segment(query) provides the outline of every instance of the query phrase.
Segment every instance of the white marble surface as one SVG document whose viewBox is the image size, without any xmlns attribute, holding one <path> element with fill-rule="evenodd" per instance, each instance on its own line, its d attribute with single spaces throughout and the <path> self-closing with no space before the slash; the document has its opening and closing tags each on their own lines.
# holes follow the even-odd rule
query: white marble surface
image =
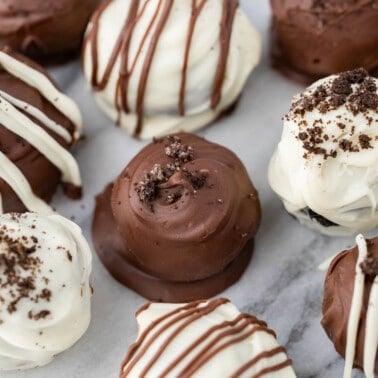
<svg viewBox="0 0 378 378">
<path fill-rule="evenodd" d="M 281 131 L 281 117 L 288 108 L 292 96 L 302 88 L 282 77 L 270 68 L 268 54 L 269 0 L 241 0 L 242 5 L 263 36 L 264 50 L 262 62 L 256 71 L 252 74 L 238 106 L 233 114 L 199 133 L 210 140 L 224 145 L 236 152 L 245 164 L 259 192 L 263 211 L 263 220 L 257 239 L 254 257 L 242 279 L 221 295 L 229 297 L 242 311 L 250 312 L 267 321 L 276 332 L 279 340 L 287 349 L 299 377 L 342 377 L 343 361 L 337 354 L 320 325 L 324 273 L 316 268 L 325 258 L 353 244 L 353 238 L 334 238 L 322 236 L 301 226 L 285 212 L 279 200 L 270 189 L 267 182 L 267 168 L 270 157 L 280 137 Z M 92 281 L 94 292 L 92 304 L 92 321 L 87 333 L 74 347 L 57 357 L 55 361 L 46 367 L 24 372 L 0 373 L 0 378 L 107 378 L 118 376 L 120 364 L 130 343 L 134 341 L 137 333 L 134 312 L 146 301 L 112 279 L 94 254 Z M 72 218 L 83 227 L 84 233 L 90 241 L 90 229 L 95 195 L 120 172 L 127 163 L 146 143 L 134 140 L 112 124 L 97 108 L 83 78 L 78 61 L 51 71 L 64 90 L 76 100 L 81 108 L 85 122 L 86 139 L 77 148 L 76 155 L 82 171 L 85 193 L 82 201 L 76 202 L 69 201 L 60 193 L 55 196 L 53 204 L 63 215 Z"/>
</svg>

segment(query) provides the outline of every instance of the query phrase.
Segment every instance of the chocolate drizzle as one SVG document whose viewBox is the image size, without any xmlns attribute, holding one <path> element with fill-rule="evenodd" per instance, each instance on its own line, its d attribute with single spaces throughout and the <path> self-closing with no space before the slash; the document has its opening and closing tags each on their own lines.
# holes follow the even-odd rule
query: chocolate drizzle
<svg viewBox="0 0 378 378">
<path fill-rule="evenodd" d="M 131 0 L 127 16 L 105 69 L 101 78 L 99 75 L 98 52 L 98 37 L 100 20 L 102 15 L 112 1 L 108 0 L 100 6 L 92 19 L 92 27 L 87 34 L 84 43 L 84 50 L 89 43 L 91 47 L 92 68 L 91 85 L 95 91 L 103 91 L 107 86 L 116 62 L 120 59 L 121 63 L 116 86 L 115 97 L 116 108 L 120 119 L 121 112 L 130 113 L 130 105 L 128 99 L 129 82 L 147 39 L 151 35 L 142 66 L 142 71 L 139 80 L 135 112 L 137 116 L 137 121 L 133 136 L 138 137 L 143 129 L 144 104 L 148 80 L 156 49 L 174 4 L 175 0 L 159 0 L 151 20 L 145 32 L 133 62 L 130 62 L 130 47 L 135 28 L 144 13 L 148 4 L 146 0 L 141 7 L 141 0 Z M 212 110 L 216 109 L 221 99 L 221 93 L 224 80 L 235 13 L 239 5 L 238 0 L 223 0 L 223 6 L 219 37 L 220 49 L 210 101 Z M 181 116 L 185 116 L 185 99 L 187 79 L 187 71 L 193 35 L 198 19 L 208 0 L 191 0 L 191 16 L 189 22 L 185 49 L 181 73 L 181 81 L 178 102 L 178 112 Z"/>
<path fill-rule="evenodd" d="M 228 303 L 228 299 L 220 298 L 207 301 L 200 300 L 179 307 L 152 322 L 140 335 L 137 341 L 130 348 L 121 367 L 120 377 L 126 377 L 130 375 L 134 367 L 145 357 L 147 352 L 155 341 L 160 337 L 165 337 L 164 341 L 144 366 L 139 376 L 146 376 L 164 354 L 174 340 L 196 321 L 214 312 L 221 306 Z M 248 314 L 240 314 L 232 320 L 220 322 L 210 327 L 185 348 L 177 356 L 163 371 L 159 376 L 166 376 L 179 366 L 182 361 L 187 358 L 185 365 L 175 374 L 181 377 L 191 377 L 196 373 L 208 362 L 224 350 L 231 347 L 235 344 L 242 342 L 257 332 L 264 332 L 275 337 L 275 333 L 267 327 L 266 323 Z M 254 366 L 263 359 L 271 357 L 281 353 L 285 353 L 285 348 L 278 347 L 253 357 L 237 370 L 232 376 L 237 376 Z M 253 377 L 259 377 L 265 374 L 279 370 L 291 365 L 291 360 L 287 359 L 280 363 L 267 367 L 257 373 Z M 149 309 L 145 306 L 138 314 Z"/>
</svg>

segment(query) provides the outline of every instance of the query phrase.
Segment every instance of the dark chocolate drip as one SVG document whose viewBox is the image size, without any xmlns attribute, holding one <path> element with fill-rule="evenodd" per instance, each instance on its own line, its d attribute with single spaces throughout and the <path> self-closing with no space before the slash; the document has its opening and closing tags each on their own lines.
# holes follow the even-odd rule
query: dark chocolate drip
<svg viewBox="0 0 378 378">
<path fill-rule="evenodd" d="M 92 71 L 91 82 L 92 88 L 96 91 L 103 91 L 107 86 L 116 62 L 120 56 L 121 61 L 120 70 L 116 86 L 115 97 L 116 108 L 120 112 L 130 113 L 128 101 L 128 90 L 129 80 L 133 72 L 139 57 L 150 33 L 157 20 L 157 25 L 151 38 L 143 65 L 138 88 L 136 108 L 137 118 L 137 124 L 133 135 L 137 137 L 141 134 L 143 127 L 143 110 L 147 83 L 156 49 L 175 0 L 160 0 L 143 37 L 135 58 L 133 62 L 129 68 L 129 50 L 135 27 L 149 2 L 144 3 L 141 11 L 138 15 L 140 0 L 132 0 L 129 9 L 126 19 L 101 78 L 99 78 L 98 68 L 98 35 L 100 18 L 111 2 L 108 0 L 100 6 L 92 19 L 92 28 L 85 38 L 85 46 L 91 43 Z M 234 17 L 239 4 L 237 0 L 223 0 L 222 18 L 220 25 L 220 50 L 211 98 L 211 108 L 215 110 L 221 99 L 221 92 L 225 76 Z M 182 75 L 178 103 L 178 109 L 181 116 L 185 116 L 185 95 L 187 76 L 187 71 L 191 45 L 196 24 L 207 0 L 200 0 L 199 4 L 196 0 L 192 0 L 192 10 L 189 24 L 182 69 Z M 164 2 L 163 10 L 159 19 L 160 10 Z"/>
<path fill-rule="evenodd" d="M 143 66 L 139 83 L 136 108 L 137 118 L 137 125 L 134 134 L 134 136 L 138 137 L 142 131 L 143 123 L 143 110 L 145 94 L 146 87 L 153 59 L 155 54 L 156 48 L 160 38 L 162 32 L 167 21 L 171 10 L 173 5 L 174 0 L 166 0 L 164 7 L 162 11 L 162 15 L 156 27 L 155 33 L 152 37 L 146 56 Z"/>
<path fill-rule="evenodd" d="M 280 353 L 287 353 L 284 347 L 281 346 L 261 353 L 254 358 L 249 361 L 236 371 L 230 378 L 238 378 L 244 373 L 263 359 L 272 357 Z M 263 375 L 264 374 L 270 373 L 281 369 L 292 364 L 291 360 L 287 360 L 282 362 L 286 365 L 284 365 L 278 364 L 268 368 L 266 368 L 253 376 L 255 378 Z"/>
<path fill-rule="evenodd" d="M 275 333 L 267 327 L 266 323 L 248 314 L 239 314 L 235 319 L 221 323 L 211 327 L 193 342 L 174 359 L 160 375 L 167 376 L 185 358 L 197 348 L 202 346 L 178 374 L 181 377 L 190 377 L 215 356 L 228 347 L 243 341 L 257 332 L 265 332 L 275 337 Z M 175 338 L 191 324 L 202 317 L 214 311 L 223 304 L 228 303 L 227 299 L 220 298 L 208 301 L 197 301 L 178 308 L 161 317 L 152 323 L 140 336 L 137 341 L 130 349 L 123 363 L 121 371 L 121 377 L 126 377 L 145 354 L 151 346 L 163 333 L 172 328 L 172 331 L 144 368 L 140 375 L 145 377 L 150 370 Z M 263 359 L 271 357 L 279 353 L 285 353 L 285 348 L 279 347 L 263 352 L 243 365 L 233 376 L 238 376 Z M 264 374 L 278 370 L 290 365 L 292 361 L 288 359 L 281 363 L 264 369 L 255 376 L 259 377 Z M 149 304 L 138 310 L 138 314 L 149 308 Z M 156 327 L 166 321 L 157 331 Z M 177 328 L 173 327 L 180 324 Z"/>
<path fill-rule="evenodd" d="M 179 107 L 180 116 L 185 116 L 185 95 L 187 74 L 187 70 L 190 50 L 192 40 L 194 33 L 195 26 L 199 16 L 207 0 L 202 0 L 198 6 L 196 0 L 192 0 L 192 9 L 191 16 L 189 24 L 186 45 L 185 49 L 184 60 L 182 70 L 182 78 L 181 82 L 179 99 L 179 103 L 178 107 Z"/>
<path fill-rule="evenodd" d="M 225 73 L 227 65 L 230 43 L 233 25 L 234 18 L 239 4 L 238 0 L 223 0 L 223 11 L 222 18 L 220 26 L 220 51 L 213 90 L 211 101 L 211 106 L 214 110 L 218 105 L 221 99 L 221 92 L 225 76 Z"/>
</svg>

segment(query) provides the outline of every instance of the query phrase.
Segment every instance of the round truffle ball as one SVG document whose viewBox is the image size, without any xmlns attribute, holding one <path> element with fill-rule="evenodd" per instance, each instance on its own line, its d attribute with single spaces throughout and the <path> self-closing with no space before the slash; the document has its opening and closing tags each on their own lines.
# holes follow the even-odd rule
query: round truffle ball
<svg viewBox="0 0 378 378">
<path fill-rule="evenodd" d="M 2 0 L 0 3 L 0 48 L 7 46 L 40 62 L 47 63 L 55 63 L 60 62 L 76 55 L 80 50 L 83 35 L 91 14 L 101 0 Z"/>
<path fill-rule="evenodd" d="M 85 333 L 90 321 L 90 299 L 92 291 L 89 282 L 91 267 L 91 254 L 88 244 L 82 235 L 79 227 L 70 221 L 58 215 L 43 216 L 32 213 L 17 214 L 12 213 L 0 215 L 0 341 L 0 370 L 26 369 L 46 365 L 58 354 L 73 345 Z"/>
<path fill-rule="evenodd" d="M 95 246 L 103 262 L 117 279 L 151 299 L 177 302 L 207 297 L 220 291 L 237 280 L 245 268 L 253 249 L 253 242 L 260 220 L 260 206 L 257 193 L 244 167 L 236 155 L 227 149 L 190 134 L 179 134 L 155 141 L 143 149 L 128 165 L 115 182 L 112 190 L 109 186 L 98 199 L 93 228 L 93 235 Z M 133 280 L 132 274 L 121 270 L 121 265 L 126 263 L 139 270 L 140 282 Z M 166 283 L 167 287 L 164 291 L 152 282 L 142 284 L 149 276 L 154 278 L 154 282 Z"/>
<path fill-rule="evenodd" d="M 323 305 L 322 306 L 323 318 L 321 322 L 327 334 L 334 344 L 335 349 L 346 359 L 345 376 L 351 376 L 352 366 L 363 369 L 366 377 L 372 377 L 378 375 L 378 348 L 376 336 L 378 332 L 378 237 L 366 241 L 361 234 L 356 238 L 357 246 L 339 253 L 333 260 L 328 270 L 325 281 Z"/>
<path fill-rule="evenodd" d="M 311 82 L 324 76 L 360 67 L 364 67 L 370 71 L 378 68 L 378 28 L 377 24 L 378 14 L 377 0 L 358 0 L 354 1 L 336 0 L 270 0 L 273 13 L 271 35 L 273 65 L 287 75 Z"/>
<path fill-rule="evenodd" d="M 56 190 L 59 183 L 63 183 L 66 194 L 71 198 L 81 198 L 81 180 L 78 166 L 74 158 L 69 151 L 81 136 L 82 121 L 80 112 L 76 104 L 69 98 L 62 94 L 43 69 L 28 59 L 7 51 L 0 51 L 0 204 L 0 212 L 8 212 L 13 211 L 22 212 L 26 210 L 41 212 L 45 214 L 53 212 L 47 204 L 51 199 Z"/>
<path fill-rule="evenodd" d="M 150 303 L 141 308 L 136 315 L 139 328 L 139 335 L 137 340 L 129 349 L 121 368 L 120 377 L 162 376 L 167 377 L 182 377 L 186 376 L 205 377 L 239 377 L 243 376 L 256 377 L 272 375 L 284 378 L 296 377 L 292 367 L 292 363 L 286 354 L 285 348 L 279 346 L 273 331 L 267 327 L 266 323 L 249 314 L 242 313 L 227 299 L 219 298 L 207 301 L 198 301 L 186 304 L 172 304 Z"/>
<path fill-rule="evenodd" d="M 150 138 L 182 131 L 190 132 L 210 123 L 235 104 L 250 73 L 259 61 L 261 46 L 260 37 L 238 5 L 238 0 L 179 1 L 165 0 L 138 1 L 108 0 L 95 12 L 88 27 L 83 47 L 83 67 L 85 75 L 95 94 L 98 103 L 111 119 L 121 125 L 128 133 L 140 138 Z"/>
<path fill-rule="evenodd" d="M 372 77 L 363 69 L 357 69 L 328 77 L 316 82 L 302 93 L 294 97 L 290 111 L 284 117 L 283 134 L 269 166 L 269 182 L 272 188 L 281 198 L 287 211 L 305 225 L 331 235 L 351 234 L 375 228 L 378 223 L 378 103 L 378 80 Z"/>
</svg>

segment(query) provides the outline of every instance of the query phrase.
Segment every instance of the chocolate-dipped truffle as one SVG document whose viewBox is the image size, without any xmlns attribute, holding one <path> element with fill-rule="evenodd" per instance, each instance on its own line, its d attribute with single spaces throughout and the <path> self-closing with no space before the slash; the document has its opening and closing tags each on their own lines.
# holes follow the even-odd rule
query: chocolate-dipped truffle
<svg viewBox="0 0 378 378">
<path fill-rule="evenodd" d="M 270 163 L 269 172 L 269 181 L 272 188 L 282 199 L 286 209 L 301 222 L 324 233 L 333 235 L 350 234 L 375 228 L 378 223 L 378 91 L 378 80 L 372 77 L 362 68 L 325 78 L 317 82 L 300 94 L 294 97 L 290 111 L 284 118 L 284 129 L 277 149 Z"/>
<path fill-rule="evenodd" d="M 351 1 L 339 0 L 270 0 L 273 14 L 271 32 L 273 64 L 285 74 L 303 81 L 310 82 L 324 76 L 343 71 L 354 69 L 362 66 L 371 71 L 378 69 L 378 0 L 355 0 Z"/>
<path fill-rule="evenodd" d="M 136 137 L 149 138 L 183 131 L 190 132 L 212 122 L 236 102 L 250 73 L 259 61 L 261 48 L 260 37 L 238 5 L 238 0 L 199 0 L 189 1 L 167 0 L 111 0 L 107 0 L 94 14 L 87 30 L 83 48 L 83 67 L 86 76 L 102 109 L 115 121 Z"/>
<path fill-rule="evenodd" d="M 0 215 L 0 370 L 26 369 L 46 365 L 58 354 L 71 346 L 81 337 L 88 327 L 90 319 L 90 300 L 92 292 L 89 282 L 91 267 L 91 254 L 88 244 L 84 238 L 79 227 L 70 221 L 58 215 L 41 216 L 34 213 L 21 214 L 11 213 Z"/>
<path fill-rule="evenodd" d="M 139 330 L 139 335 L 137 340 L 129 349 L 121 368 L 120 378 L 131 377 L 215 377 L 219 378 L 228 377 L 270 377 L 295 378 L 291 360 L 287 357 L 285 349 L 278 344 L 274 331 L 268 328 L 266 323 L 249 314 L 241 313 L 229 300 L 222 298 L 205 301 L 198 301 L 186 304 L 172 304 L 150 303 L 141 308 L 136 314 Z"/>
<path fill-rule="evenodd" d="M 72 198 L 79 198 L 81 194 L 81 179 L 77 163 L 68 150 L 74 145 L 81 135 L 82 120 L 80 112 L 76 104 L 59 90 L 43 70 L 30 60 L 18 55 L 10 54 L 8 50 L 0 52 L 0 212 L 16 211 L 21 212 L 27 210 L 41 212 L 47 214 L 53 211 L 47 204 L 51 199 L 59 183 L 63 183 L 67 195 Z"/>
<path fill-rule="evenodd" d="M 7 46 L 36 60 L 43 63 L 54 63 L 62 61 L 76 55 L 80 50 L 83 35 L 91 14 L 101 0 L 2 0 L 0 3 L 0 48 Z"/>
<path fill-rule="evenodd" d="M 215 295 L 236 281 L 246 268 L 253 249 L 253 238 L 256 234 L 260 219 L 260 206 L 257 194 L 242 163 L 230 150 L 190 134 L 180 134 L 155 141 L 142 150 L 129 164 L 114 183 L 98 196 L 93 226 L 94 245 L 102 261 L 115 278 L 149 299 L 160 301 L 181 302 Z"/>
<path fill-rule="evenodd" d="M 336 349 L 345 359 L 344 377 L 351 377 L 353 365 L 363 370 L 367 378 L 374 378 L 378 373 L 378 276 L 378 237 L 367 241 L 359 234 L 356 239 L 357 246 L 349 250 L 343 251 L 334 258 L 328 270 L 325 282 L 324 298 L 322 307 L 323 315 L 322 324 L 327 334 L 334 344 Z"/>
</svg>

